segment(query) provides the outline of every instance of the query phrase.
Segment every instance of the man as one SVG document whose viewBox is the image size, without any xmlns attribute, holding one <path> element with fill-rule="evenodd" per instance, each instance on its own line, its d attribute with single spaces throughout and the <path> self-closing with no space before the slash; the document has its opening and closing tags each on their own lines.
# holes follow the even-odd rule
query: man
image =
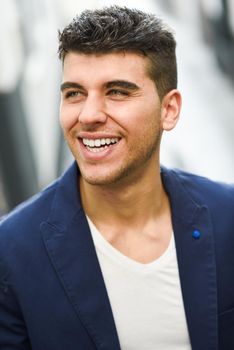
<svg viewBox="0 0 234 350">
<path fill-rule="evenodd" d="M 115 6 L 100 10 L 86 11 L 72 21 L 60 35 L 59 55 L 63 63 L 63 80 L 61 86 L 61 110 L 60 119 L 66 140 L 76 161 L 63 176 L 37 196 L 18 208 L 3 221 L 0 227 L 1 287 L 0 302 L 0 349 L 66 350 L 85 349 L 183 350 L 234 349 L 234 311 L 234 238 L 233 233 L 234 187 L 215 183 L 207 179 L 179 171 L 160 168 L 159 157 L 160 142 L 163 131 L 173 129 L 177 122 L 181 106 L 181 97 L 176 85 L 175 41 L 170 31 L 154 15 Z"/>
</svg>

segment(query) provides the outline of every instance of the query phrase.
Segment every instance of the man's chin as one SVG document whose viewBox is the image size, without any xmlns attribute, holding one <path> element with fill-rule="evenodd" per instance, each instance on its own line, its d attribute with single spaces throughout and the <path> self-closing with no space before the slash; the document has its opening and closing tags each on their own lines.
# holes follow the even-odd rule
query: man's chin
<svg viewBox="0 0 234 350">
<path fill-rule="evenodd" d="M 126 180 L 127 175 L 128 177 L 128 172 L 123 171 L 123 170 L 110 173 L 110 172 L 105 174 L 103 173 L 99 174 L 94 172 L 91 174 L 89 174 L 81 169 L 81 175 L 84 181 L 90 185 L 97 186 L 111 186 L 121 184 L 122 181 Z"/>
<path fill-rule="evenodd" d="M 81 174 L 84 181 L 90 185 L 97 186 L 105 186 L 113 184 L 117 182 L 117 179 L 115 177 L 107 176 L 106 177 L 100 176 L 87 176 L 83 174 Z"/>
</svg>

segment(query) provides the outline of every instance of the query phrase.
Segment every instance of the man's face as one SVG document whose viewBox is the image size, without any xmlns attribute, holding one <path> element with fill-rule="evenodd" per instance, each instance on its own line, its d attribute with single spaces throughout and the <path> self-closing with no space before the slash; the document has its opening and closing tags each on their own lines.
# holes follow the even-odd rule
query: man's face
<svg viewBox="0 0 234 350">
<path fill-rule="evenodd" d="M 146 69 L 147 58 L 134 53 L 111 53 L 99 55 L 70 52 L 65 58 L 64 65 L 60 114 L 60 120 L 64 133 L 65 138 L 78 164 L 83 179 L 90 184 L 98 185 L 117 184 L 123 180 L 132 179 L 155 167 L 158 160 L 159 146 L 161 133 L 160 122 L 160 110 L 161 106 L 155 83 L 148 77 Z"/>
</svg>

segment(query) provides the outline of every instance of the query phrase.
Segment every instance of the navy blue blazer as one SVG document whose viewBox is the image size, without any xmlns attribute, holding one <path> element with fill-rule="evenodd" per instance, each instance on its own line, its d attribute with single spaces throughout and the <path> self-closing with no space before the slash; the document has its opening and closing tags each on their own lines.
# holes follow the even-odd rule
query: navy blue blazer
<svg viewBox="0 0 234 350">
<path fill-rule="evenodd" d="M 0 350 L 95 350 L 120 350 L 118 337 L 107 293 L 86 218 L 81 205 L 77 178 L 79 174 L 77 166 L 73 164 L 71 168 L 59 179 L 49 187 L 33 198 L 17 208 L 0 223 Z M 204 178 L 178 171 L 162 168 L 162 179 L 170 199 L 181 285 L 189 333 L 193 350 L 234 350 L 234 186 L 216 183 Z M 196 235 L 193 231 L 199 231 L 200 235 Z"/>
</svg>

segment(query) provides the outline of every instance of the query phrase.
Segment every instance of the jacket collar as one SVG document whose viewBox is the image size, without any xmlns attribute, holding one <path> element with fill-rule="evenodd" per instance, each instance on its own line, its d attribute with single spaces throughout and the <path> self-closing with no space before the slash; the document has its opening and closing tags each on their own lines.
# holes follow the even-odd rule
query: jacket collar
<svg viewBox="0 0 234 350">
<path fill-rule="evenodd" d="M 41 228 L 44 241 L 53 265 L 68 296 L 79 318 L 83 323 L 98 349 L 105 349 L 120 350 L 119 342 L 107 293 L 86 218 L 81 205 L 78 183 L 79 171 L 75 162 L 59 181 L 55 195 L 50 215 L 47 222 L 42 223 Z M 164 186 L 169 196 L 171 205 L 173 226 L 175 239 L 183 299 L 191 343 L 194 350 L 199 349 L 217 348 L 217 310 L 216 277 L 212 226 L 208 209 L 204 203 L 198 203 L 185 187 L 180 175 L 175 172 L 162 167 L 161 174 Z M 193 238 L 193 231 L 200 231 L 200 239 Z"/>
</svg>

